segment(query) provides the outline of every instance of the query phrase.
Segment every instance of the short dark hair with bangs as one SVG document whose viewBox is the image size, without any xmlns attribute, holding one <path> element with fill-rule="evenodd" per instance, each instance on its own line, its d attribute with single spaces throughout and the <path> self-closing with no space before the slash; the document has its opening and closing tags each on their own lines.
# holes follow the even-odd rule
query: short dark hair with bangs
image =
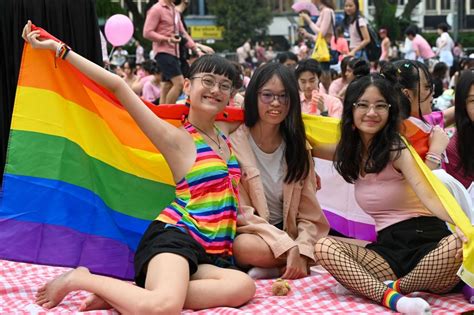
<svg viewBox="0 0 474 315">
<path fill-rule="evenodd" d="M 202 56 L 192 63 L 189 72 L 190 79 L 200 73 L 212 73 L 218 75 L 222 75 L 226 77 L 231 81 L 234 88 L 238 81 L 238 76 L 237 71 L 233 65 L 226 59 L 216 54 L 206 55 Z"/>
</svg>

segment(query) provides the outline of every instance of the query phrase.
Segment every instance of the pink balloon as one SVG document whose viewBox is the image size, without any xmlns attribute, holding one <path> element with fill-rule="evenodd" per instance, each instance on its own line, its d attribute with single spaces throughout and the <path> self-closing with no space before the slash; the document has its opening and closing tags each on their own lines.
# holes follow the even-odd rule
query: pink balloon
<svg viewBox="0 0 474 315">
<path fill-rule="evenodd" d="M 127 43 L 131 39 L 133 34 L 134 28 L 132 21 L 126 16 L 121 14 L 117 14 L 112 16 L 106 21 L 105 28 L 105 34 L 108 41 L 114 46 L 121 46 Z"/>
</svg>

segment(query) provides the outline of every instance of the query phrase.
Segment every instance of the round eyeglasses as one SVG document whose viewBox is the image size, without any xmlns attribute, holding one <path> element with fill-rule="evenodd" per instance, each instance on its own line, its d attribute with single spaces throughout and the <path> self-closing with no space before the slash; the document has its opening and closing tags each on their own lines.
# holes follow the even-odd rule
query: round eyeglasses
<svg viewBox="0 0 474 315">
<path fill-rule="evenodd" d="M 259 100 L 263 103 L 267 104 L 271 104 L 274 100 L 276 100 L 281 104 L 285 105 L 287 104 L 289 99 L 287 95 L 288 94 L 282 93 L 284 94 L 275 94 L 271 92 L 268 91 L 258 92 L 259 98 Z"/>
<path fill-rule="evenodd" d="M 190 79 L 193 79 L 200 78 L 201 83 L 203 87 L 209 89 L 209 90 L 213 89 L 216 85 L 217 84 L 220 91 L 224 93 L 229 93 L 231 92 L 233 87 L 231 82 L 229 81 L 223 81 L 219 82 L 211 75 L 205 75 L 201 76 L 195 76 Z"/>
</svg>

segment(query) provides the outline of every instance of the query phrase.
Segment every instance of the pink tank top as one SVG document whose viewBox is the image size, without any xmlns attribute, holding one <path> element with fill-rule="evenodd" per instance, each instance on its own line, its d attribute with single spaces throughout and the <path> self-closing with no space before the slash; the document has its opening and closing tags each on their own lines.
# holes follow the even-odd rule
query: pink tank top
<svg viewBox="0 0 474 315">
<path fill-rule="evenodd" d="M 372 173 L 368 174 L 364 177 L 361 176 L 355 183 L 355 197 L 360 207 L 375 220 L 376 232 L 394 224 L 412 218 L 422 216 L 433 216 L 433 214 L 424 206 L 402 174 L 394 168 L 393 162 L 391 162 L 378 174 Z"/>
</svg>

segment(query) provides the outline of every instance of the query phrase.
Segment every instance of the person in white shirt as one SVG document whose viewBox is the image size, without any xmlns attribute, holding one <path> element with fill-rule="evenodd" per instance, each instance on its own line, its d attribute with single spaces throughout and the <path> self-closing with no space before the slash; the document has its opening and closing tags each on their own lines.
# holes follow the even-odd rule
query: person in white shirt
<svg viewBox="0 0 474 315">
<path fill-rule="evenodd" d="M 437 38 L 436 43 L 437 48 L 436 55 L 439 56 L 440 61 L 448 65 L 449 68 L 453 66 L 453 57 L 452 50 L 454 46 L 454 42 L 447 31 L 449 27 L 446 23 L 440 23 L 437 27 L 437 31 L 440 36 Z"/>
</svg>

